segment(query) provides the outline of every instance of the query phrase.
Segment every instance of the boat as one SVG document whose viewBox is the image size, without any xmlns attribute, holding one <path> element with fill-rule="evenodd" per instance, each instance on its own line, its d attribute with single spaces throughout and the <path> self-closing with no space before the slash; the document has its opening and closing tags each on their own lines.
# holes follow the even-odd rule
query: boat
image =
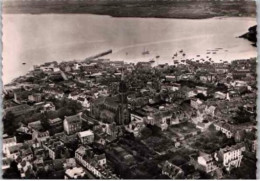
<svg viewBox="0 0 260 181">
<path fill-rule="evenodd" d="M 145 49 L 142 53 L 142 55 L 150 54 L 150 53 L 147 49 L 145 52 Z"/>
<path fill-rule="evenodd" d="M 158 56 L 157 54 L 156 58 L 160 58 L 159 54 Z"/>
<path fill-rule="evenodd" d="M 184 52 L 183 56 L 187 55 L 185 54 Z"/>
<path fill-rule="evenodd" d="M 197 55 L 197 57 L 200 57 L 200 55 Z"/>
<path fill-rule="evenodd" d="M 210 54 L 210 52 L 205 53 L 208 54 Z"/>
<path fill-rule="evenodd" d="M 25 65 L 27 63 L 23 62 L 22 64 Z"/>
</svg>

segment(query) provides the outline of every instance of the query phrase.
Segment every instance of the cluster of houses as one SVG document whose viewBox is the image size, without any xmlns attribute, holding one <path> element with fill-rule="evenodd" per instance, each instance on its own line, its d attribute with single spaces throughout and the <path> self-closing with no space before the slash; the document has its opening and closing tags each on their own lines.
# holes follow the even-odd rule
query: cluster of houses
<svg viewBox="0 0 260 181">
<path fill-rule="evenodd" d="M 42 171 L 54 173 L 65 178 L 89 178 L 112 179 L 119 178 L 113 172 L 111 165 L 107 163 L 107 153 L 97 153 L 92 145 L 98 145 L 105 148 L 112 142 L 126 132 L 132 134 L 137 138 L 142 138 L 142 132 L 148 125 L 158 127 L 162 132 L 166 132 L 172 127 L 188 122 L 195 126 L 199 133 L 208 131 L 209 126 L 213 125 L 216 130 L 225 134 L 228 139 L 233 138 L 239 139 L 241 143 L 223 148 L 211 154 L 202 153 L 193 160 L 194 167 L 210 174 L 212 173 L 220 175 L 220 169 L 224 167 L 229 170 L 233 167 L 240 167 L 245 149 L 242 143 L 243 131 L 249 132 L 255 129 L 254 115 L 256 111 L 256 94 L 255 60 L 244 61 L 240 60 L 227 63 L 212 64 L 193 62 L 171 66 L 167 64 L 155 66 L 150 62 L 140 62 L 136 65 L 102 59 L 80 62 L 75 61 L 59 63 L 55 62 L 46 63 L 40 66 L 35 66 L 33 71 L 18 79 L 4 88 L 4 116 L 12 113 L 14 118 L 25 117 L 17 131 L 19 133 L 30 135 L 30 140 L 17 140 L 17 134 L 3 138 L 3 170 L 9 169 L 11 161 L 16 161 L 22 178 L 28 178 L 33 175 L 37 179 Z M 55 105 L 55 100 L 69 100 L 79 103 L 81 108 L 69 116 L 59 117 L 56 113 L 61 109 Z M 183 178 L 184 174 L 183 170 L 179 167 L 166 160 L 162 168 L 162 174 L 174 179 Z M 151 81 L 146 82 L 143 87 L 133 86 L 130 77 L 136 81 L 140 75 L 149 73 L 154 74 L 159 70 L 162 74 L 157 78 L 151 78 Z M 239 110 L 239 105 L 250 115 L 245 126 L 233 124 L 232 120 Z M 47 119 L 47 128 L 43 123 L 44 115 L 51 113 L 55 115 Z M 30 121 L 35 115 L 41 115 L 39 120 Z M 37 80 L 32 79 L 37 76 Z M 253 145 L 255 149 L 255 139 Z"/>
</svg>

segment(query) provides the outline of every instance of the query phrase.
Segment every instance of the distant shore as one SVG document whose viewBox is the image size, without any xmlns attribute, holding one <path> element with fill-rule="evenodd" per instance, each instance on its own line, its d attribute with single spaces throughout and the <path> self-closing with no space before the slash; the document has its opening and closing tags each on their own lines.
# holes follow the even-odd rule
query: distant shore
<svg viewBox="0 0 260 181">
<path fill-rule="evenodd" d="M 176 0 L 160 1 L 130 0 L 116 1 L 112 0 L 84 1 L 63 0 L 61 3 L 59 0 L 49 1 L 44 0 L 38 1 L 32 1 L 3 1 L 3 13 L 8 14 L 44 14 L 48 13 L 63 14 L 87 14 L 108 15 L 114 17 L 129 17 L 152 18 L 165 18 L 188 19 L 204 19 L 208 18 L 225 16 L 230 17 L 256 17 L 256 3 L 253 1 L 247 1 L 243 0 L 239 1 L 195 1 Z"/>
</svg>

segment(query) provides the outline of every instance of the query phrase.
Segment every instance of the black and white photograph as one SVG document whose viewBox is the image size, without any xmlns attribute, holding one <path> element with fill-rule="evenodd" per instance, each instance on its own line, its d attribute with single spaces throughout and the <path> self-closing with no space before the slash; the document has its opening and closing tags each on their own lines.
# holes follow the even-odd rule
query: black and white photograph
<svg viewBox="0 0 260 181">
<path fill-rule="evenodd" d="M 257 63 L 257 24 L 256 1 L 252 0 L 2 0 L 2 158 L 2 179 L 107 179 L 111 180 L 124 179 L 158 179 L 163 180 L 188 179 L 257 179 Z"/>
</svg>

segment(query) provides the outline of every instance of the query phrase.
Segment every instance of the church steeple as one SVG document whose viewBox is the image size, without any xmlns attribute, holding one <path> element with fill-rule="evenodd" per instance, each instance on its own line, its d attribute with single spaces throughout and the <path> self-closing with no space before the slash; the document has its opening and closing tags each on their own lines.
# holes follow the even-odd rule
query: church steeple
<svg viewBox="0 0 260 181">
<path fill-rule="evenodd" d="M 119 117 L 119 121 L 121 125 L 124 125 L 129 123 L 130 117 L 128 109 L 127 94 L 128 90 L 125 80 L 124 70 L 122 68 L 121 79 L 119 85 L 119 90 L 120 106 Z"/>
<path fill-rule="evenodd" d="M 122 70 L 121 76 L 121 80 L 119 84 L 119 93 L 126 93 L 127 91 L 127 86 L 124 79 L 124 71 Z"/>
</svg>

